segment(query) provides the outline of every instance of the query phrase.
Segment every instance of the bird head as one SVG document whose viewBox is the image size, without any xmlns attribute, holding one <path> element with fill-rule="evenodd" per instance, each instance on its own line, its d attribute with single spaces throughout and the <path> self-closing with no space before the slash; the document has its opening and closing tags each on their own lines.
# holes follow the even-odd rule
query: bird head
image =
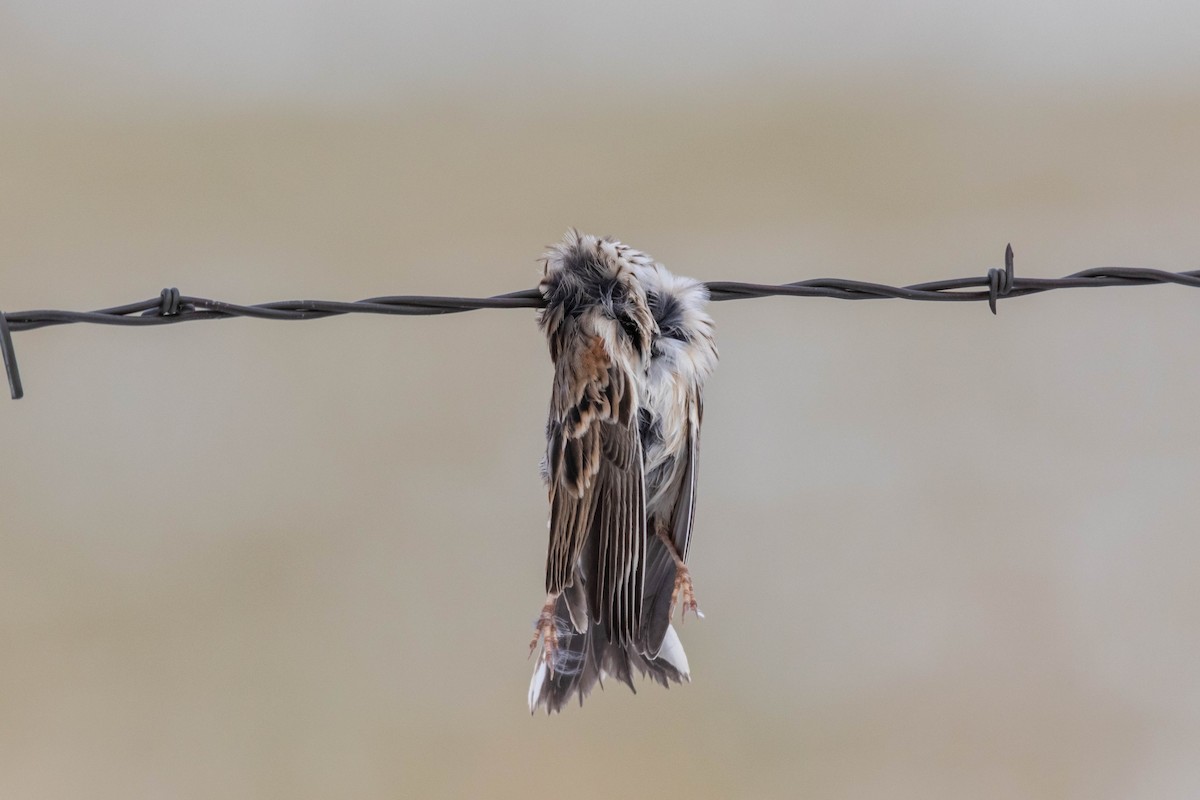
<svg viewBox="0 0 1200 800">
<path fill-rule="evenodd" d="M 547 303 L 539 322 L 552 339 L 559 327 L 569 320 L 604 339 L 611 352 L 628 353 L 640 360 L 646 357 L 657 328 L 647 302 L 646 292 L 637 278 L 637 265 L 648 257 L 614 240 L 590 236 L 570 229 L 562 242 L 551 247 L 543 257 L 543 277 L 539 287 Z"/>
<path fill-rule="evenodd" d="M 647 303 L 659 332 L 653 337 L 652 356 L 656 363 L 660 361 L 669 369 L 686 373 L 694 380 L 703 381 L 715 367 L 717 356 L 713 333 L 713 321 L 704 309 L 710 297 L 705 285 L 693 279 L 673 274 L 656 262 L 636 264 L 635 273 L 647 296 Z"/>
</svg>

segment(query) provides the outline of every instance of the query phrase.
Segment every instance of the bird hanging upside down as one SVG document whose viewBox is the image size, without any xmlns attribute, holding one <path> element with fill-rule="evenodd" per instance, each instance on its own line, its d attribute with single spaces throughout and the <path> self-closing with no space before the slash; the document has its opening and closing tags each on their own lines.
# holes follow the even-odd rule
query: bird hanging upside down
<svg viewBox="0 0 1200 800">
<path fill-rule="evenodd" d="M 547 303 L 538 321 L 548 340 L 554 371 L 543 473 L 549 491 L 550 511 L 545 600 L 530 649 L 532 654 L 542 642 L 529 691 L 530 710 L 558 711 L 575 694 L 581 702 L 596 683 L 611 675 L 633 688 L 633 669 L 665 685 L 689 679 L 688 660 L 671 621 L 674 606 L 701 616 L 686 564 L 694 516 L 703 384 L 717 362 L 711 320 L 703 310 L 709 295 L 701 283 L 673 275 L 646 255 L 614 240 L 571 232 L 545 255 L 540 289 Z"/>
</svg>

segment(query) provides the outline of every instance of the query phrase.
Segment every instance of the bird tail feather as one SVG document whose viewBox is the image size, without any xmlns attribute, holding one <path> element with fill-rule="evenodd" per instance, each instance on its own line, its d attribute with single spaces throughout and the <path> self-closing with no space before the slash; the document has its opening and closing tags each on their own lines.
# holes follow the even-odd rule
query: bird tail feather
<svg viewBox="0 0 1200 800">
<path fill-rule="evenodd" d="M 605 625 L 593 623 L 580 632 L 573 626 L 565 594 L 559 598 L 555 611 L 556 631 L 558 638 L 553 671 L 548 668 L 544 646 L 539 653 L 531 681 L 528 697 L 531 714 L 544 706 L 547 712 L 559 712 L 573 696 L 577 696 L 581 705 L 584 699 L 598 683 L 602 688 L 605 678 L 614 677 L 636 693 L 633 678 L 634 672 L 648 676 L 665 687 L 691 680 L 686 654 L 673 626 L 668 625 L 656 657 L 639 651 L 637 643 L 622 645 L 610 640 Z"/>
</svg>

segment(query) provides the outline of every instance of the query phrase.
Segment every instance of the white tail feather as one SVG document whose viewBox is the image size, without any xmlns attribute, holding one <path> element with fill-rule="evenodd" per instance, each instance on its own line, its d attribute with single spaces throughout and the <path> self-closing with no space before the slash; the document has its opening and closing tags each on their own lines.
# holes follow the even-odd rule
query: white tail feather
<svg viewBox="0 0 1200 800">
<path fill-rule="evenodd" d="M 668 625 L 662 644 L 657 657 L 666 662 L 676 669 L 682 678 L 690 682 L 690 672 L 687 657 L 680 640 L 673 626 Z"/>
<path fill-rule="evenodd" d="M 541 692 L 548 672 L 544 654 L 539 655 L 538 662 L 533 673 L 528 695 L 529 706 L 531 713 L 536 713 Z"/>
</svg>

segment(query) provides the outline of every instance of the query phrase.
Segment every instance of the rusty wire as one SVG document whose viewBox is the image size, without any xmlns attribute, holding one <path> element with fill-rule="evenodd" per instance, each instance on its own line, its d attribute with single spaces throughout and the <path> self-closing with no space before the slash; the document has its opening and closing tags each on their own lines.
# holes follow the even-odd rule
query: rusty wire
<svg viewBox="0 0 1200 800">
<path fill-rule="evenodd" d="M 164 289 L 158 298 L 89 312 L 42 310 L 0 313 L 0 347 L 13 399 L 21 398 L 23 392 L 10 332 L 74 323 L 132 326 L 149 326 L 199 320 L 245 317 L 278 320 L 309 320 L 354 313 L 394 315 L 439 315 L 485 309 L 540 308 L 545 302 L 536 288 L 484 298 L 418 296 L 383 296 L 352 302 L 315 300 L 281 301 L 247 306 L 180 294 L 177 288 Z M 1013 268 L 1012 246 L 1006 248 L 1004 269 L 992 268 L 983 276 L 941 280 L 899 287 L 840 278 L 822 278 L 775 285 L 715 280 L 706 284 L 713 302 L 778 296 L 799 297 L 821 297 L 850 300 L 885 299 L 950 302 L 987 302 L 994 315 L 1000 298 L 1012 298 L 1061 289 L 1074 288 L 1176 284 L 1200 289 L 1200 270 L 1173 272 L 1141 267 L 1102 267 L 1088 269 L 1059 278 L 1016 278 Z"/>
</svg>

